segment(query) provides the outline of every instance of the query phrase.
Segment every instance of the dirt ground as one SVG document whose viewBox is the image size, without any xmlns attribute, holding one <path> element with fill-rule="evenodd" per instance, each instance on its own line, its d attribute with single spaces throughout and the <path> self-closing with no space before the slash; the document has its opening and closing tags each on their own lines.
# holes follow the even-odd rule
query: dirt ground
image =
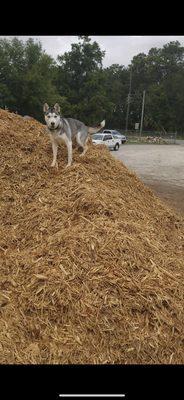
<svg viewBox="0 0 184 400">
<path fill-rule="evenodd" d="M 127 167 L 135 172 L 152 190 L 178 212 L 184 215 L 184 148 L 182 141 L 181 144 L 173 145 L 149 145 L 145 144 L 141 145 L 127 144 L 122 146 L 117 152 L 113 151 L 112 153 L 115 157 L 124 162 Z"/>
</svg>

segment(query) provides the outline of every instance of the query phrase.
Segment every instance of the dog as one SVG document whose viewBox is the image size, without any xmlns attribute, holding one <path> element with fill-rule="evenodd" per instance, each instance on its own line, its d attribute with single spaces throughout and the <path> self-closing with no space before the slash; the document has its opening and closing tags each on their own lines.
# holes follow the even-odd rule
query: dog
<svg viewBox="0 0 184 400">
<path fill-rule="evenodd" d="M 86 152 L 88 148 L 87 143 L 90 134 L 95 133 L 99 131 L 105 126 L 105 120 L 102 121 L 99 126 L 95 128 L 91 127 L 87 127 L 84 123 L 72 118 L 63 118 L 60 113 L 60 107 L 58 103 L 55 104 L 54 107 L 49 107 L 48 103 L 44 103 L 43 110 L 48 133 L 52 144 L 53 155 L 53 159 L 51 167 L 58 167 L 57 158 L 58 145 L 62 142 L 66 144 L 68 152 L 68 162 L 67 166 L 70 166 L 72 163 L 72 143 L 74 139 L 76 139 L 78 146 L 82 147 L 83 151 L 79 156 L 83 156 Z"/>
</svg>

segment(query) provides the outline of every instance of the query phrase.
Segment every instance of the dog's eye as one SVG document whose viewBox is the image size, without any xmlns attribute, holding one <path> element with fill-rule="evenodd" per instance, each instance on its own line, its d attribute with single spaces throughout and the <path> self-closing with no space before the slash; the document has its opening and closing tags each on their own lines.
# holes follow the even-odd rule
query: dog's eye
<svg viewBox="0 0 184 400">
<path fill-rule="evenodd" d="M 55 114 L 54 118 L 58 118 L 57 117 Z"/>
<path fill-rule="evenodd" d="M 51 118 L 50 117 L 48 114 L 47 118 Z"/>
</svg>

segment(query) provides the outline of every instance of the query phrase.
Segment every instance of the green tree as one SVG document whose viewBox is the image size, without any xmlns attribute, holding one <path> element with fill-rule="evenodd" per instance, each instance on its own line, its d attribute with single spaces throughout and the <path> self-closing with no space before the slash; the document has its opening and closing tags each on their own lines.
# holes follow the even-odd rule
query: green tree
<svg viewBox="0 0 184 400">
<path fill-rule="evenodd" d="M 17 111 L 22 115 L 27 114 L 43 121 L 42 107 L 44 102 L 52 105 L 56 102 L 60 103 L 63 116 L 77 118 L 89 125 L 98 123 L 101 119 L 106 119 L 106 127 L 120 129 L 124 129 L 125 125 L 127 106 L 127 98 L 129 91 L 130 70 L 132 72 L 132 83 L 129 122 L 129 128 L 134 129 L 135 122 L 140 122 L 143 90 L 146 90 L 145 113 L 145 127 L 150 130 L 155 129 L 184 132 L 184 118 L 183 114 L 184 94 L 184 49 L 178 41 L 168 43 L 161 48 L 151 48 L 148 54 L 140 53 L 133 57 L 130 65 L 126 68 L 122 65 L 114 64 L 104 69 L 102 64 L 105 53 L 96 41 L 92 41 L 88 36 L 79 36 L 78 43 L 72 44 L 70 51 L 58 56 L 56 61 L 44 51 L 40 42 L 30 39 L 25 42 L 16 38 L 9 40 L 0 38 L 0 107 L 7 106 L 10 110 Z"/>
<path fill-rule="evenodd" d="M 104 76 L 102 66 L 102 62 L 105 52 L 101 50 L 97 42 L 96 41 L 92 43 L 90 38 L 86 36 L 79 36 L 79 43 L 71 45 L 71 51 L 65 52 L 63 56 L 58 56 L 58 64 L 59 62 L 57 85 L 60 95 L 65 97 L 70 107 L 63 109 L 63 113 L 67 116 L 72 116 L 75 118 L 83 120 L 87 124 L 92 124 L 97 122 L 101 119 L 106 118 L 112 111 L 112 104 L 106 95 L 104 83 Z"/>
<path fill-rule="evenodd" d="M 183 128 L 183 119 L 181 111 L 184 100 L 183 89 L 184 53 L 184 49 L 177 40 L 176 42 L 171 42 L 158 49 L 154 48 L 150 49 L 148 55 L 141 53 L 132 58 L 132 71 L 133 75 L 132 82 L 132 94 L 131 113 L 130 123 L 132 128 L 136 118 L 140 117 L 143 90 L 146 90 L 145 116 L 147 128 L 154 129 L 159 127 L 163 130 L 173 130 L 177 129 L 180 133 Z"/>
<path fill-rule="evenodd" d="M 127 100 L 127 96 L 129 89 L 129 71 L 123 66 L 116 64 L 114 64 L 104 70 L 105 82 L 104 82 L 106 93 L 107 98 L 111 101 L 112 105 L 112 112 L 107 117 L 107 125 L 110 125 L 120 129 L 124 129 L 125 125 L 126 112 Z"/>
<path fill-rule="evenodd" d="M 53 59 L 44 52 L 40 43 L 36 43 L 30 38 L 26 43 L 14 37 L 12 40 L 2 39 L 0 41 L 0 98 L 1 106 L 6 106 L 13 111 L 17 110 L 21 114 L 27 114 L 39 119 L 42 120 L 42 107 L 44 102 L 48 102 L 52 103 L 57 101 L 62 102 L 63 100 L 59 95 L 55 86 L 53 83 L 54 75 L 54 68 L 56 68 L 56 64 Z"/>
</svg>

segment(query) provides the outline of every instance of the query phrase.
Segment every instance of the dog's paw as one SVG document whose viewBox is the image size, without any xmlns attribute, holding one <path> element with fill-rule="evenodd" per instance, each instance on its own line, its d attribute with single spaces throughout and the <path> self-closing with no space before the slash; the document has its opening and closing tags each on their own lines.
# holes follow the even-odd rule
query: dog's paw
<svg viewBox="0 0 184 400">
<path fill-rule="evenodd" d="M 86 147 L 79 156 L 82 157 L 84 157 L 86 153 L 87 149 Z"/>
<path fill-rule="evenodd" d="M 58 163 L 56 162 L 52 162 L 51 166 L 52 168 L 55 167 L 58 169 Z"/>
</svg>

